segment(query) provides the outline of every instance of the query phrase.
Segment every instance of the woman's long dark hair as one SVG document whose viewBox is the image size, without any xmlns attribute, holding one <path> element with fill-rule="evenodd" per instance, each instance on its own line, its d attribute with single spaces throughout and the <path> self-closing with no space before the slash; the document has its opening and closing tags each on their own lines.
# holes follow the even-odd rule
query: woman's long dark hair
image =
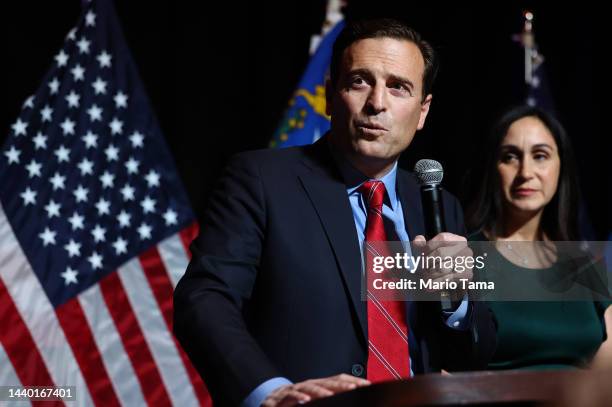
<svg viewBox="0 0 612 407">
<path fill-rule="evenodd" d="M 495 233 L 500 224 L 500 220 L 503 215 L 502 208 L 502 194 L 497 167 L 501 144 L 510 126 L 516 121 L 525 117 L 537 117 L 551 133 L 556 143 L 560 160 L 560 171 L 557 190 L 553 197 L 544 209 L 541 224 L 541 230 L 552 240 L 578 240 L 578 232 L 577 223 L 579 195 L 575 163 L 570 141 L 563 127 L 555 117 L 540 109 L 528 106 L 520 106 L 512 109 L 503 114 L 493 127 L 492 131 L 485 145 L 484 166 L 481 170 L 480 183 L 476 193 L 476 198 L 468 208 L 466 216 L 466 221 L 469 230 L 473 232 L 483 230 Z"/>
</svg>

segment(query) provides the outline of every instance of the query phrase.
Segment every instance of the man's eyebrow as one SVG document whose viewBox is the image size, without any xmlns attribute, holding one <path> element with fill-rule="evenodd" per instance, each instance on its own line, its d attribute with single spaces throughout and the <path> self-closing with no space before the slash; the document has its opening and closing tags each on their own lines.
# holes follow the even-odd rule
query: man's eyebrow
<svg viewBox="0 0 612 407">
<path fill-rule="evenodd" d="M 359 69 L 355 69 L 348 72 L 348 76 L 359 75 L 371 78 L 374 76 L 372 72 L 370 70 L 361 68 Z"/>
</svg>

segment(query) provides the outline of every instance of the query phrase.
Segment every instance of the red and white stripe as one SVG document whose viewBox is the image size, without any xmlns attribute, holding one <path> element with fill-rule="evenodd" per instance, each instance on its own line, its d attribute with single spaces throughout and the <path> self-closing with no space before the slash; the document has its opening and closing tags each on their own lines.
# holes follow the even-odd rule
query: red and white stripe
<svg viewBox="0 0 612 407">
<path fill-rule="evenodd" d="M 212 405 L 204 385 L 171 332 L 172 320 L 172 291 L 185 270 L 189 260 L 186 243 L 197 231 L 197 226 L 193 225 L 176 235 L 166 239 L 109 275 L 77 297 L 54 309 L 21 249 L 0 205 L 0 314 L 2 319 L 0 337 L 0 379 L 2 383 L 29 385 L 76 385 L 76 401 L 69 405 L 132 406 L 147 405 L 151 406 L 178 405 L 185 406 Z"/>
</svg>

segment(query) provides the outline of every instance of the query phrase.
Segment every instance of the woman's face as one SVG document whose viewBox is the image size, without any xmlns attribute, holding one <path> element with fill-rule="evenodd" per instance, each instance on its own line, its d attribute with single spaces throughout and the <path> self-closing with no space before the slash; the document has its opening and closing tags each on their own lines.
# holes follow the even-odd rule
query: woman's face
<svg viewBox="0 0 612 407">
<path fill-rule="evenodd" d="M 515 121 L 509 128 L 501 144 L 497 164 L 497 168 L 500 178 L 505 208 L 509 209 L 511 213 L 532 213 L 540 211 L 550 202 L 556 191 L 560 172 L 560 160 L 556 143 L 553 136 L 546 126 L 536 117 L 528 116 Z"/>
</svg>

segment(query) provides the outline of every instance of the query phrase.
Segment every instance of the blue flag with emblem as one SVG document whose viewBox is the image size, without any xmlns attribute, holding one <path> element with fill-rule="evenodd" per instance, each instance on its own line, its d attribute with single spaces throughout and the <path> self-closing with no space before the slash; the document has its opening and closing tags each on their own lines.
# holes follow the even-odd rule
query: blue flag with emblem
<svg viewBox="0 0 612 407">
<path fill-rule="evenodd" d="M 333 43 L 344 25 L 343 20 L 334 26 L 324 37 L 308 65 L 291 100 L 279 127 L 270 143 L 270 147 L 285 147 L 311 144 L 327 131 L 330 125 L 329 118 L 325 112 L 325 83 L 326 75 L 331 59 Z"/>
</svg>

